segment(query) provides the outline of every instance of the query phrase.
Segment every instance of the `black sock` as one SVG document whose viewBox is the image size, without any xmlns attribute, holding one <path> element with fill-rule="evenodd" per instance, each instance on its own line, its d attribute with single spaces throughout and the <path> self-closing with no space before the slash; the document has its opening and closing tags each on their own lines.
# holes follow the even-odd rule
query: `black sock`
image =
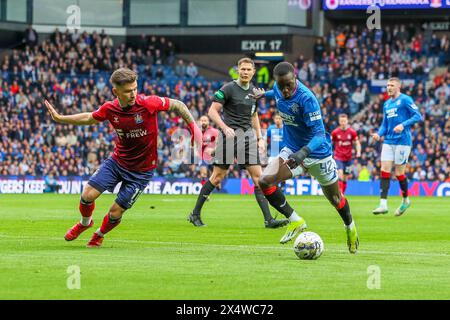
<svg viewBox="0 0 450 320">
<path fill-rule="evenodd" d="M 255 186 L 254 191 L 255 197 L 262 212 L 264 217 L 265 221 L 269 221 L 273 219 L 273 218 L 271 214 L 269 206 L 268 201 L 265 197 L 263 193 L 259 188 Z"/>
<path fill-rule="evenodd" d="M 406 177 L 405 176 L 404 180 L 400 181 L 399 182 L 403 197 L 404 198 L 408 197 L 408 181 Z"/>
<path fill-rule="evenodd" d="M 390 185 L 390 178 L 381 178 L 381 198 L 383 199 L 387 199 L 387 197 Z"/>
<path fill-rule="evenodd" d="M 294 211 L 294 209 L 288 204 L 284 194 L 281 191 L 278 187 L 277 187 L 275 192 L 269 195 L 265 195 L 265 196 L 268 201 L 273 207 L 287 218 L 289 218 Z"/>
<path fill-rule="evenodd" d="M 338 212 L 344 222 L 347 226 L 351 224 L 352 222 L 352 217 L 347 199 L 345 199 L 345 204 L 341 209 L 337 209 Z"/>
<path fill-rule="evenodd" d="M 206 183 L 205 183 L 200 191 L 200 193 L 198 196 L 195 208 L 194 207 L 193 213 L 197 215 L 200 215 L 201 210 L 205 201 L 206 201 L 208 197 L 214 189 L 216 187 L 210 182 L 209 178 Z"/>
</svg>

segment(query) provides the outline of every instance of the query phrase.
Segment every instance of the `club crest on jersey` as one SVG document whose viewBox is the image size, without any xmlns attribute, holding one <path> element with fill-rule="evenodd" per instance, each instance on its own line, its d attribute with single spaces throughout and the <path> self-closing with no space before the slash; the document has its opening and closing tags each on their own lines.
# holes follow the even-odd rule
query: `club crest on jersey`
<svg viewBox="0 0 450 320">
<path fill-rule="evenodd" d="M 138 124 L 139 124 L 143 122 L 143 118 L 142 118 L 141 114 L 136 114 L 135 117 L 135 123 Z"/>
<path fill-rule="evenodd" d="M 113 122 L 115 123 L 119 123 L 119 117 L 115 116 L 113 118 Z"/>
<path fill-rule="evenodd" d="M 396 105 L 399 106 L 401 105 L 401 101 L 399 101 L 401 100 L 397 101 Z"/>
<path fill-rule="evenodd" d="M 292 112 L 297 113 L 298 113 L 299 109 L 299 105 L 296 103 L 295 103 L 291 105 L 290 108 L 292 111 Z"/>
</svg>

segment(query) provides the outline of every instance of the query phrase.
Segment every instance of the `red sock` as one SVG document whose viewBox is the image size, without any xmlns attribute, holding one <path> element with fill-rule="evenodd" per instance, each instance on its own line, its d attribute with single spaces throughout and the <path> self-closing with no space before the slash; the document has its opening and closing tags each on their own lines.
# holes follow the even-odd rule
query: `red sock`
<svg viewBox="0 0 450 320">
<path fill-rule="evenodd" d="M 343 193 L 344 193 L 343 188 L 344 190 L 343 181 L 339 180 L 338 182 L 339 190 Z"/>
<path fill-rule="evenodd" d="M 102 222 L 102 224 L 100 228 L 100 232 L 104 235 L 120 224 L 121 219 L 116 219 L 118 220 L 111 219 L 109 213 L 107 214 L 106 214 Z"/>
<path fill-rule="evenodd" d="M 340 203 L 338 204 L 337 209 L 339 209 L 339 210 L 343 208 L 344 208 L 345 205 L 347 201 L 344 195 L 342 193 Z"/>
<path fill-rule="evenodd" d="M 262 190 L 265 196 L 267 196 L 271 195 L 277 191 L 277 186 L 273 186 L 271 187 L 270 187 L 266 189 Z"/>
<path fill-rule="evenodd" d="M 396 177 L 399 182 L 403 197 L 405 198 L 408 197 L 408 182 L 407 178 L 404 174 Z"/>
<path fill-rule="evenodd" d="M 81 214 L 83 217 L 87 218 L 91 217 L 95 208 L 95 202 L 87 203 L 83 202 L 83 200 L 81 200 L 79 206 L 79 210 Z"/>
<path fill-rule="evenodd" d="M 344 195 L 347 187 L 347 183 L 348 182 L 344 181 L 342 183 L 342 192 Z"/>
</svg>

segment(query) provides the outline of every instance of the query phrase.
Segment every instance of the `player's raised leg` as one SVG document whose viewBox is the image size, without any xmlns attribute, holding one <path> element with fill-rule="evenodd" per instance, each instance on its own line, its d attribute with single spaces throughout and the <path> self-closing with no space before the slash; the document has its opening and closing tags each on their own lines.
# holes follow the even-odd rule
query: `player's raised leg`
<svg viewBox="0 0 450 320">
<path fill-rule="evenodd" d="M 254 191 L 255 197 L 262 212 L 263 213 L 265 226 L 267 228 L 277 228 L 282 227 L 288 224 L 289 220 L 285 219 L 281 220 L 274 219 L 271 214 L 268 201 L 259 187 L 259 180 L 262 174 L 262 169 L 260 165 L 251 165 L 246 168 L 252 179 L 254 184 Z"/>
<path fill-rule="evenodd" d="M 399 206 L 395 212 L 395 216 L 400 216 L 410 207 L 411 203 L 408 194 L 408 180 L 405 174 L 406 166 L 407 165 L 396 165 L 395 168 L 395 174 L 399 182 L 403 197 L 401 205 Z"/>
<path fill-rule="evenodd" d="M 89 228 L 93 225 L 92 215 L 95 208 L 95 201 L 102 193 L 88 184 L 87 183 L 80 198 L 79 210 L 81 214 L 81 218 L 80 222 L 76 223 L 72 228 L 68 230 L 64 237 L 66 241 L 71 241 L 76 239 L 83 232 Z"/>
<path fill-rule="evenodd" d="M 284 244 L 292 240 L 295 236 L 304 231 L 307 227 L 305 220 L 297 214 L 293 208 L 288 203 L 284 194 L 278 187 L 279 183 L 293 177 L 293 173 L 290 168 L 286 165 L 281 157 L 277 157 L 265 168 L 259 181 L 259 185 L 269 203 L 278 211 L 288 218 L 289 222 L 285 235 L 280 239 L 280 243 Z"/>
<path fill-rule="evenodd" d="M 229 165 L 214 165 L 213 172 L 211 176 L 202 187 L 198 196 L 195 207 L 188 217 L 188 221 L 190 222 L 195 226 L 199 227 L 206 226 L 201 219 L 201 211 L 203 207 L 204 203 L 205 203 L 209 196 L 216 187 L 220 185 L 221 181 L 225 178 L 226 174 L 227 174 Z"/>
</svg>

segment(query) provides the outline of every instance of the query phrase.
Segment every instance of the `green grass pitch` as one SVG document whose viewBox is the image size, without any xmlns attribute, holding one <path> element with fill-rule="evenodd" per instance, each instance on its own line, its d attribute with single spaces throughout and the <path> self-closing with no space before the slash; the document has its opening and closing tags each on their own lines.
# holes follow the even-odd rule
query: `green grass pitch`
<svg viewBox="0 0 450 320">
<path fill-rule="evenodd" d="M 412 206 L 403 217 L 394 217 L 393 213 L 400 200 L 399 196 L 389 198 L 390 215 L 375 216 L 370 213 L 379 201 L 374 197 L 348 197 L 360 236 L 361 246 L 357 255 L 348 254 L 343 225 L 337 213 L 323 197 L 288 197 L 292 205 L 306 219 L 310 230 L 318 233 L 325 242 L 325 252 L 317 261 L 301 261 L 294 254 L 291 243 L 282 245 L 278 242 L 286 229 L 269 230 L 264 228 L 261 214 L 253 196 L 231 196 L 214 194 L 204 207 L 203 218 L 208 227 L 195 228 L 185 220 L 195 201 L 196 196 L 166 196 L 142 195 L 131 210 L 126 213 L 120 226 L 107 235 L 102 248 L 90 250 L 84 246 L 97 227 L 114 199 L 114 195 L 104 195 L 97 200 L 94 215 L 95 226 L 71 243 L 64 241 L 64 233 L 79 219 L 78 206 L 79 195 L 1 195 L 0 196 L 0 299 L 267 299 L 450 299 L 450 198 L 412 198 Z M 68 272 L 69 266 L 78 266 L 81 272 L 80 289 L 69 289 L 67 283 L 72 274 Z M 378 289 L 375 280 L 377 269 L 380 279 Z"/>
</svg>

